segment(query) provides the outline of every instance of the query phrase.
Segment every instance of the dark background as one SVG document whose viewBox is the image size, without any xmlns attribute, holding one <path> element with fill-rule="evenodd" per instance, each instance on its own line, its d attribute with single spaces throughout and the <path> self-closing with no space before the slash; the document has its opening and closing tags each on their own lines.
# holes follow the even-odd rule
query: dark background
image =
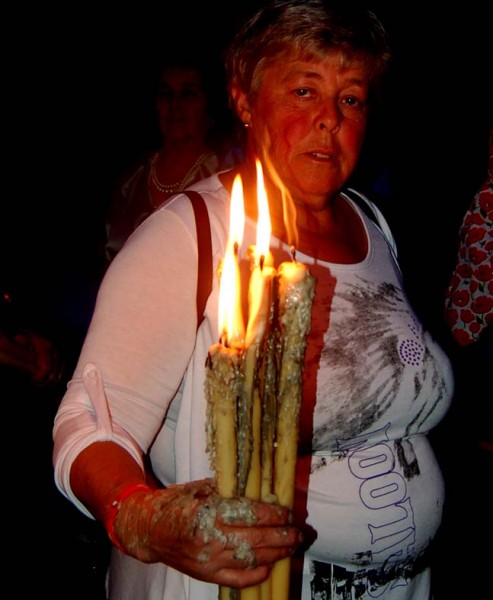
<svg viewBox="0 0 493 600">
<path fill-rule="evenodd" d="M 85 270 L 90 269 L 95 239 L 100 234 L 112 179 L 147 145 L 151 132 L 152 101 L 150 80 L 155 57 L 163 44 L 221 52 L 243 16 L 262 2 L 242 2 L 223 9 L 214 1 L 194 6 L 156 8 L 145 3 L 103 13 L 99 8 L 73 3 L 70 9 L 51 12 L 43 6 L 7 20 L 4 27 L 14 32 L 7 68 L 10 85 L 4 88 L 8 107 L 4 114 L 5 173 L 3 243 L 7 243 L 8 265 L 20 260 L 27 278 L 33 277 L 35 295 L 39 283 L 48 294 L 50 280 L 74 261 Z M 393 78 L 379 132 L 373 135 L 366 161 L 370 172 L 386 167 L 393 195 L 384 208 L 399 241 L 404 271 L 409 273 L 411 290 L 425 282 L 443 286 L 455 254 L 456 235 L 464 210 L 485 172 L 487 159 L 487 130 L 492 121 L 493 101 L 491 78 L 492 57 L 490 8 L 487 3 L 469 2 L 456 8 L 438 8 L 429 3 L 366 2 L 375 10 L 387 28 L 396 52 Z"/>
<path fill-rule="evenodd" d="M 58 340 L 69 367 L 76 358 L 91 312 L 100 276 L 98 249 L 112 180 L 147 145 L 151 135 L 152 102 L 150 80 L 155 57 L 163 43 L 221 52 L 243 15 L 262 2 L 244 2 L 226 7 L 213 0 L 194 6 L 156 8 L 140 2 L 108 9 L 75 2 L 52 9 L 44 5 L 7 10 L 2 27 L 11 40 L 4 55 L 3 170 L 4 179 L 1 220 L 0 267 L 8 283 L 12 282 L 31 323 Z M 493 113 L 491 11 L 488 2 L 470 2 L 438 9 L 433 3 L 368 2 L 387 28 L 396 52 L 395 66 L 384 114 L 362 163 L 361 180 L 364 184 L 385 168 L 391 194 L 379 200 L 396 236 L 409 295 L 426 324 L 447 348 L 450 342 L 441 317 L 444 290 L 455 259 L 458 230 L 463 214 L 486 173 L 488 132 Z M 14 563 L 33 562 L 37 568 L 22 584 L 55 598 L 99 600 L 107 546 L 98 526 L 83 518 L 53 487 L 51 465 L 51 432 L 53 417 L 65 387 L 40 393 L 15 382 L 3 395 L 6 423 L 15 432 L 10 469 L 17 491 L 15 503 L 19 511 L 18 552 L 12 554 Z M 439 440 L 441 452 L 446 459 L 448 440 Z"/>
</svg>

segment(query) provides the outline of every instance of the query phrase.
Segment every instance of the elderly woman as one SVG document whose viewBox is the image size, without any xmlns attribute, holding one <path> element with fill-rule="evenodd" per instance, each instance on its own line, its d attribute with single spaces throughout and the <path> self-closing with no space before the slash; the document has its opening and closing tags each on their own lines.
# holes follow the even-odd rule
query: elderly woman
<svg viewBox="0 0 493 600">
<path fill-rule="evenodd" d="M 419 322 L 406 298 L 391 239 L 379 212 L 374 222 L 345 187 L 358 162 L 372 105 L 376 100 L 390 58 L 384 30 L 374 14 L 317 0 L 275 2 L 259 10 L 234 38 L 227 57 L 229 89 L 234 110 L 247 129 L 246 157 L 241 167 L 246 215 L 243 242 L 237 256 L 242 269 L 249 261 L 246 249 L 257 241 L 256 158 L 262 163 L 272 225 L 271 248 L 275 265 L 291 260 L 294 243 L 297 263 L 305 265 L 316 281 L 304 359 L 295 497 L 292 506 L 234 496 L 225 503 L 219 496 L 207 451 L 206 357 L 218 338 L 218 280 L 216 276 L 199 325 L 196 301 L 198 260 L 194 215 L 189 199 L 181 193 L 155 212 L 135 231 L 113 262 L 103 282 L 91 324 L 76 370 L 56 416 L 54 464 L 58 488 L 84 513 L 103 522 L 114 545 L 108 580 L 108 598 L 150 600 L 215 600 L 220 592 L 223 598 L 243 597 L 244 588 L 255 594 L 278 562 L 288 557 L 292 573 L 291 598 L 422 600 L 431 596 L 427 549 L 441 522 L 444 493 L 442 476 L 426 435 L 441 420 L 449 406 L 453 385 L 449 361 Z M 236 169 L 214 175 L 191 186 L 204 198 L 210 221 L 214 273 L 224 256 L 228 242 L 230 196 Z M 295 215 L 295 238 L 283 214 Z M 275 589 L 271 598 L 286 597 Z"/>
</svg>

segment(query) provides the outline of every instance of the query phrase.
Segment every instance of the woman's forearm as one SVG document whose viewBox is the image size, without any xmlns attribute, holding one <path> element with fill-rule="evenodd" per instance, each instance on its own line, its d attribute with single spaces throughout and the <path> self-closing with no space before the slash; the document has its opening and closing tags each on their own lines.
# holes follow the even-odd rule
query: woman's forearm
<svg viewBox="0 0 493 600">
<path fill-rule="evenodd" d="M 107 519 L 113 501 L 123 489 L 134 484 L 147 483 L 145 474 L 131 455 L 121 446 L 114 442 L 95 442 L 83 450 L 74 461 L 70 474 L 70 483 L 73 492 L 76 496 L 97 519 L 104 523 Z"/>
</svg>

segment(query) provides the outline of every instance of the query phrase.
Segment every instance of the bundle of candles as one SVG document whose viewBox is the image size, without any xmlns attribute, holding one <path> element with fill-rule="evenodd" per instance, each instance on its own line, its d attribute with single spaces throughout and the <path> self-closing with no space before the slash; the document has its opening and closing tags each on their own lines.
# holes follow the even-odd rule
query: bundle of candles
<svg viewBox="0 0 493 600">
<path fill-rule="evenodd" d="M 241 179 L 237 176 L 232 189 L 229 240 L 220 271 L 219 312 L 219 342 L 210 347 L 206 366 L 207 426 L 208 450 L 219 493 L 224 497 L 245 496 L 251 499 L 278 503 L 289 508 L 293 508 L 299 419 L 302 395 L 302 377 L 307 335 L 311 320 L 311 309 L 316 280 L 304 265 L 296 261 L 293 251 L 291 261 L 283 262 L 276 270 L 269 249 L 271 229 L 267 196 L 265 191 L 261 164 L 257 160 L 257 190 L 258 214 L 256 246 L 249 248 L 251 267 L 248 295 L 249 318 L 245 333 L 242 312 L 238 252 L 241 246 L 244 226 L 243 193 Z M 219 600 L 287 600 L 289 595 L 290 561 L 288 557 L 276 563 L 268 580 L 262 584 L 239 591 L 220 586 Z"/>
</svg>

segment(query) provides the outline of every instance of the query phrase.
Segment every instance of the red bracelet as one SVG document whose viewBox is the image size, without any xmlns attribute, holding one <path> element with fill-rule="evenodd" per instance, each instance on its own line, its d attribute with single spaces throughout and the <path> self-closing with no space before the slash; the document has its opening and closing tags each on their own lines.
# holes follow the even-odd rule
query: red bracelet
<svg viewBox="0 0 493 600">
<path fill-rule="evenodd" d="M 140 490 L 145 491 L 152 491 L 152 488 L 146 484 L 140 483 L 132 484 L 122 489 L 115 499 L 112 502 L 106 519 L 104 524 L 108 535 L 112 543 L 122 552 L 126 553 L 126 551 L 117 539 L 114 530 L 115 521 L 123 501 L 135 492 Z"/>
</svg>

